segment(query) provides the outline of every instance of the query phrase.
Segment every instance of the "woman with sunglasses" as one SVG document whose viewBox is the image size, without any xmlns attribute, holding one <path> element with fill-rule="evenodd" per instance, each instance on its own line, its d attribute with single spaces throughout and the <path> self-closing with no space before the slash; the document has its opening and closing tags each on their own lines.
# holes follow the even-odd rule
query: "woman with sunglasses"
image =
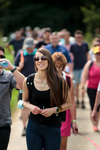
<svg viewBox="0 0 100 150">
<path fill-rule="evenodd" d="M 96 46 L 95 48 L 94 46 L 93 52 L 95 56 L 95 59 L 93 61 L 89 60 L 84 67 L 81 80 L 81 85 L 82 91 L 84 94 L 85 90 L 85 84 L 87 81 L 87 92 L 89 99 L 91 111 L 91 115 L 92 114 L 92 112 L 94 107 L 96 95 L 98 86 L 100 79 L 100 46 Z M 97 114 L 96 118 L 97 122 L 94 121 L 92 117 L 90 114 L 90 116 L 93 126 L 93 131 L 97 132 L 99 131 L 98 127 L 99 119 L 100 115 L 99 114 L 100 104 L 97 109 Z"/>
<path fill-rule="evenodd" d="M 60 149 L 61 137 L 60 133 L 61 119 L 59 113 L 59 112 L 64 111 L 70 108 L 71 106 L 69 94 L 68 89 L 68 87 L 64 79 L 58 74 L 53 62 L 51 55 L 49 51 L 43 48 L 41 48 L 37 50 L 34 60 L 35 62 L 35 66 L 37 73 L 34 74 L 33 82 L 32 95 L 32 99 L 30 102 L 29 97 L 29 92 L 27 86 L 27 79 L 26 77 L 23 83 L 23 99 L 22 97 L 23 102 L 22 104 L 24 108 L 27 108 L 30 112 L 30 114 L 28 123 L 27 127 L 26 136 L 28 150 L 32 150 L 32 149 L 36 150 L 40 150 L 43 148 L 46 150 L 58 150 Z"/>
<path fill-rule="evenodd" d="M 65 66 L 67 65 L 67 61 L 65 56 L 60 52 L 55 52 L 52 56 L 53 61 L 58 72 L 66 81 L 69 85 L 69 89 L 71 90 L 69 90 L 71 98 L 71 102 L 72 106 L 71 109 L 67 110 L 66 111 L 66 118 L 65 122 L 62 122 L 61 127 L 61 145 L 60 150 L 67 150 L 67 145 L 68 137 L 70 136 L 71 128 L 71 120 L 72 122 L 72 129 L 74 134 L 77 134 L 78 133 L 78 129 L 76 121 L 76 104 L 74 98 L 74 93 L 73 82 L 70 76 L 64 72 Z"/>
<path fill-rule="evenodd" d="M 93 40 L 91 49 L 89 51 L 88 60 L 94 60 L 95 58 L 95 56 L 93 52 L 94 47 L 97 45 L 97 46 L 100 45 L 100 37 L 98 36 L 93 39 Z"/>
</svg>

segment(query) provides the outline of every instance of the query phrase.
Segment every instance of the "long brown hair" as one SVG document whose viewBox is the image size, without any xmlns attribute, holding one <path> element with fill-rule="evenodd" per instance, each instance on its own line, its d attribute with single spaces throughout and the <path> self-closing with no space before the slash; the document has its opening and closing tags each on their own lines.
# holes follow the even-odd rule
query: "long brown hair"
<svg viewBox="0 0 100 150">
<path fill-rule="evenodd" d="M 36 51 L 41 53 L 48 58 L 48 62 L 47 73 L 47 82 L 50 88 L 50 103 L 51 107 L 54 106 L 59 106 L 57 107 L 61 108 L 61 105 L 66 101 L 68 94 L 68 87 L 66 81 L 62 78 L 64 77 L 62 77 L 58 74 L 55 66 L 50 53 L 47 49 L 43 48 L 41 48 Z M 35 65 L 36 71 L 38 71 L 36 67 L 36 63 Z"/>
</svg>

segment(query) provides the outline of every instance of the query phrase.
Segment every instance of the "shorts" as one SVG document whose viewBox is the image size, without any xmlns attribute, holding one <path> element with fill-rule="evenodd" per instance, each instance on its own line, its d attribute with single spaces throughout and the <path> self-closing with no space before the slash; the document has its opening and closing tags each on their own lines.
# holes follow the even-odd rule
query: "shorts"
<svg viewBox="0 0 100 150">
<path fill-rule="evenodd" d="M 70 136 L 71 132 L 71 117 L 70 110 L 67 110 L 66 113 L 66 121 L 61 123 L 61 129 L 60 127 L 61 131 L 61 137 L 66 137 Z"/>
<path fill-rule="evenodd" d="M 95 102 L 96 95 L 97 91 L 97 89 L 87 88 L 87 93 L 88 95 L 91 108 L 91 110 L 93 110 Z M 100 108 L 100 104 L 97 109 L 97 113 L 98 112 Z"/>
<path fill-rule="evenodd" d="M 78 84 L 81 82 L 81 77 L 83 69 L 79 70 L 75 70 L 73 71 L 75 83 Z"/>
</svg>

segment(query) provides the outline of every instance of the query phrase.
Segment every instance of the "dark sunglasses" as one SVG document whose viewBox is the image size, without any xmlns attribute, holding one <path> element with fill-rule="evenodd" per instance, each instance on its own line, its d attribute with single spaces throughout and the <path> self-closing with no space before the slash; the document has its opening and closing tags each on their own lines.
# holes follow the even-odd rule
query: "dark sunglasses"
<svg viewBox="0 0 100 150">
<path fill-rule="evenodd" d="M 6 57 L 4 55 L 0 55 L 1 60 L 2 59 Z"/>
<path fill-rule="evenodd" d="M 41 56 L 43 57 L 36 57 L 35 56 L 34 61 L 39 61 L 40 59 L 44 61 L 48 59 L 47 58 L 46 56 Z"/>
<path fill-rule="evenodd" d="M 100 44 L 96 44 L 98 45 L 94 45 L 94 47 L 99 46 L 100 46 Z"/>
</svg>

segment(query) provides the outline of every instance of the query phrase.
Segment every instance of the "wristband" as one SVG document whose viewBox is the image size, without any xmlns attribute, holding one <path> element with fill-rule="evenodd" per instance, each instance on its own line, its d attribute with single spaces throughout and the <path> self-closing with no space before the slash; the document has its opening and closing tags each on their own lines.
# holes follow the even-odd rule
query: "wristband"
<svg viewBox="0 0 100 150">
<path fill-rule="evenodd" d="M 23 106 L 23 102 L 25 101 L 19 100 L 17 108 L 23 109 L 24 107 Z"/>
<path fill-rule="evenodd" d="M 76 120 L 72 120 L 73 123 L 77 121 Z"/>
<path fill-rule="evenodd" d="M 17 68 L 16 67 L 10 71 L 13 73 Z"/>
</svg>

